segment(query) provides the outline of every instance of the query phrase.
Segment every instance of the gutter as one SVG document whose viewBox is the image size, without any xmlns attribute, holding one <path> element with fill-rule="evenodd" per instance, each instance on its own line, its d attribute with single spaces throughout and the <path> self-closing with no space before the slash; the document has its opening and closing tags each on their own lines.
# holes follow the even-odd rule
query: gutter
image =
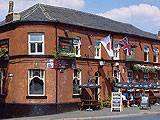
<svg viewBox="0 0 160 120">
<path fill-rule="evenodd" d="M 14 27 L 17 25 L 26 24 L 44 24 L 48 23 L 52 24 L 53 23 L 57 23 L 65 25 L 70 25 L 75 27 L 79 27 L 89 29 L 95 31 L 101 31 L 107 33 L 105 32 L 110 32 L 112 34 L 122 35 L 126 36 L 128 35 L 132 37 L 137 37 L 145 39 L 150 39 L 152 40 L 150 41 L 155 40 L 154 42 L 160 42 L 160 41 L 159 39 L 155 37 L 156 38 L 146 37 L 142 35 L 142 36 L 130 33 L 126 33 L 122 32 L 111 31 L 103 29 L 95 28 L 97 29 L 87 26 L 81 25 L 77 25 L 69 23 L 62 22 L 57 20 L 41 21 L 28 21 L 16 20 L 18 21 L 14 21 L 4 24 L 0 25 L 0 32 L 7 28 L 10 28 L 11 26 Z M 145 32 L 144 30 L 143 32 Z M 150 34 L 152 34 L 151 32 Z"/>
</svg>

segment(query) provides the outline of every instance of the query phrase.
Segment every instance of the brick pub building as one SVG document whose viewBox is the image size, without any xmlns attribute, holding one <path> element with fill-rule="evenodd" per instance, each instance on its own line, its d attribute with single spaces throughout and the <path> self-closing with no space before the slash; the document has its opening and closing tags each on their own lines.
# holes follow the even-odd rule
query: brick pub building
<svg viewBox="0 0 160 120">
<path fill-rule="evenodd" d="M 111 95 L 112 87 L 112 74 L 119 80 L 115 82 L 129 82 L 134 80 L 155 82 L 159 83 L 160 58 L 159 56 L 160 42 L 157 35 L 143 31 L 129 24 L 114 21 L 103 17 L 71 9 L 51 6 L 42 4 L 37 4 L 19 13 L 13 13 L 13 2 L 10 0 L 9 7 L 9 12 L 4 21 L 0 22 L 0 45 L 2 53 L 0 63 L 0 92 L 1 116 L 6 116 L 10 117 L 17 116 L 39 115 L 63 112 L 78 109 L 78 104 L 81 100 L 81 90 L 78 86 L 87 82 L 90 78 L 94 78 L 95 82 L 102 87 L 100 89 L 96 89 L 97 95 L 95 98 L 98 100 L 103 100 Z M 112 36 L 114 53 L 113 59 L 110 58 L 100 42 L 101 39 L 109 35 L 110 34 Z M 118 40 L 127 36 L 129 41 L 132 46 L 132 55 L 128 57 L 124 53 L 118 44 Z M 155 89 L 154 93 L 159 93 Z"/>
</svg>

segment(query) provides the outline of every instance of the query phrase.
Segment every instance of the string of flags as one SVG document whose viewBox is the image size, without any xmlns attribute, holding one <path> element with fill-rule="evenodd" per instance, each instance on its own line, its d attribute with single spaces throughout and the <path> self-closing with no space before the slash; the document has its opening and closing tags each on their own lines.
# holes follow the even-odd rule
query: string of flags
<svg viewBox="0 0 160 120">
<path fill-rule="evenodd" d="M 101 40 L 101 42 L 102 44 L 110 57 L 111 57 L 115 56 L 113 54 L 113 50 L 112 45 L 113 47 L 112 42 L 110 35 L 109 35 L 105 37 Z"/>
<path fill-rule="evenodd" d="M 128 42 L 128 38 L 127 37 L 123 37 L 125 38 L 119 40 L 119 42 L 118 42 L 121 47 L 122 47 L 128 57 L 129 56 L 131 55 L 131 46 Z"/>
<path fill-rule="evenodd" d="M 109 56 L 109 57 L 113 57 L 114 56 L 113 52 L 114 54 L 113 49 L 112 40 L 110 35 L 109 35 L 105 37 L 100 41 L 104 47 L 107 52 Z M 125 38 L 119 39 L 118 44 L 119 44 L 122 49 L 123 47 L 123 51 L 124 50 L 126 55 L 129 56 L 132 54 L 131 49 L 132 51 L 131 46 L 128 42 L 128 38 L 127 37 L 123 37 Z"/>
</svg>

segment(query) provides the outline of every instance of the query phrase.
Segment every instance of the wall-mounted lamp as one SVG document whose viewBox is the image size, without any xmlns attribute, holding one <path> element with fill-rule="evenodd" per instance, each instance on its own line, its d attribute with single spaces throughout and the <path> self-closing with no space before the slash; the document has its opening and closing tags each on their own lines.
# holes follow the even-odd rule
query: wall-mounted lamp
<svg viewBox="0 0 160 120">
<path fill-rule="evenodd" d="M 66 29 L 65 28 L 64 33 L 66 37 L 69 37 L 68 32 L 70 31 Z"/>
<path fill-rule="evenodd" d="M 64 73 L 65 67 L 66 66 L 61 66 L 60 71 L 60 73 Z"/>
<path fill-rule="evenodd" d="M 15 75 L 13 73 L 9 73 L 8 76 L 9 77 L 13 77 Z"/>
<path fill-rule="evenodd" d="M 101 66 L 105 65 L 105 61 L 99 61 L 99 65 Z"/>
</svg>

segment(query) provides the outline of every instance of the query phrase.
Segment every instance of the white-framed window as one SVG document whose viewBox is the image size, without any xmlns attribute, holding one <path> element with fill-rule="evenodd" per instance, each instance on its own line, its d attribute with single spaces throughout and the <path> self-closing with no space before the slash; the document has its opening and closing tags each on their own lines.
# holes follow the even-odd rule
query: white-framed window
<svg viewBox="0 0 160 120">
<path fill-rule="evenodd" d="M 153 48 L 153 62 L 158 63 L 158 54 L 159 52 L 158 48 Z"/>
<path fill-rule="evenodd" d="M 144 46 L 144 62 L 148 62 L 149 60 L 148 56 L 149 52 L 149 47 L 148 46 Z"/>
<path fill-rule="evenodd" d="M 149 73 L 144 73 L 144 80 L 145 82 L 149 82 Z"/>
<path fill-rule="evenodd" d="M 95 59 L 101 59 L 101 42 L 100 41 L 96 41 L 95 46 Z"/>
<path fill-rule="evenodd" d="M 132 70 L 128 70 L 128 83 L 132 83 L 133 79 L 133 71 Z"/>
<path fill-rule="evenodd" d="M 41 69 L 30 69 L 28 72 L 28 95 L 31 96 L 44 96 L 45 94 L 45 71 Z"/>
<path fill-rule="evenodd" d="M 4 81 L 3 83 L 4 77 L 3 76 L 3 72 L 4 71 L 0 70 L 0 94 L 3 94 L 4 90 L 3 92 L 4 85 Z"/>
<path fill-rule="evenodd" d="M 80 57 L 81 56 L 80 51 L 81 44 L 80 37 L 76 37 L 73 41 L 74 51 L 75 49 L 75 55 L 76 57 Z"/>
<path fill-rule="evenodd" d="M 120 51 L 119 44 L 118 43 L 114 43 L 114 46 L 113 51 L 114 55 L 113 59 L 115 60 L 119 60 L 119 49 Z"/>
<path fill-rule="evenodd" d="M 28 36 L 28 45 L 29 47 L 28 48 L 30 49 L 28 50 L 30 55 L 37 55 L 44 54 L 44 33 L 29 33 Z"/>
<path fill-rule="evenodd" d="M 80 95 L 81 91 L 81 88 L 80 90 L 79 85 L 81 85 L 81 70 L 79 69 L 74 69 L 73 76 L 73 95 Z"/>
</svg>

